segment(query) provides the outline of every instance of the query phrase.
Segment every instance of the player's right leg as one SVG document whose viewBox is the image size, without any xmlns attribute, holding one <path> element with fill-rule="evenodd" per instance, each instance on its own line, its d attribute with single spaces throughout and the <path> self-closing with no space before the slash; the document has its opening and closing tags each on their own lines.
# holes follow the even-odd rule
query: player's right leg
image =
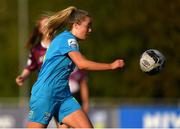
<svg viewBox="0 0 180 129">
<path fill-rule="evenodd" d="M 38 97 L 31 96 L 30 103 L 30 109 L 28 117 L 28 122 L 27 127 L 30 128 L 43 128 L 47 127 L 48 124 L 52 117 L 54 112 L 53 113 L 55 106 L 56 108 L 57 102 L 51 100 L 45 99 Z"/>
</svg>

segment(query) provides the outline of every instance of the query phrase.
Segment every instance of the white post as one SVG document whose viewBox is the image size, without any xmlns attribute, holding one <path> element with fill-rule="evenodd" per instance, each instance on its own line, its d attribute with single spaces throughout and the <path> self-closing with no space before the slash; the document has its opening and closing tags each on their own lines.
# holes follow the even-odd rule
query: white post
<svg viewBox="0 0 180 129">
<path fill-rule="evenodd" d="M 25 47 L 24 47 L 27 40 L 28 32 L 28 0 L 18 0 L 18 33 L 19 31 L 18 37 L 19 53 L 19 72 L 23 72 L 22 71 L 25 66 L 25 62 L 26 58 L 25 59 L 26 54 Z M 25 86 L 19 87 L 19 105 L 22 106 L 24 105 L 27 99 L 26 99 L 28 94 L 27 91 L 28 86 L 27 83 L 28 85 L 27 81 L 24 85 Z"/>
</svg>

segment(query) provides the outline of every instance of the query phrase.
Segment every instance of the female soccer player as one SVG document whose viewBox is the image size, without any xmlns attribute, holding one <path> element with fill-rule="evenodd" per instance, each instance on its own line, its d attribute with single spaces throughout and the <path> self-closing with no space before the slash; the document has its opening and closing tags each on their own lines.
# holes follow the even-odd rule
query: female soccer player
<svg viewBox="0 0 180 129">
<path fill-rule="evenodd" d="M 42 64 L 45 53 L 49 44 L 51 40 L 43 34 L 42 26 L 48 18 L 46 15 L 45 17 L 41 17 L 37 22 L 37 24 L 33 30 L 26 44 L 27 49 L 28 48 L 31 47 L 30 52 L 27 63 L 27 66 L 25 67 L 20 75 L 16 77 L 16 83 L 20 86 L 22 86 L 24 82 L 29 76 L 32 72 L 37 70 L 39 73 Z"/>
<path fill-rule="evenodd" d="M 77 101 L 72 97 L 68 84 L 68 79 L 70 74 L 73 70 L 76 65 L 79 69 L 92 70 L 111 70 L 124 67 L 124 60 L 118 59 L 111 63 L 98 63 L 87 59 L 80 53 L 79 48 L 78 41 L 86 39 L 88 35 L 91 31 L 91 19 L 90 15 L 86 11 L 78 9 L 75 7 L 71 6 L 61 11 L 60 11 L 49 17 L 44 27 L 46 34 L 51 38 L 59 31 L 65 27 L 67 27 L 67 29 L 56 36 L 51 43 L 46 53 L 45 59 L 42 66 L 36 82 L 33 86 L 31 93 L 30 103 L 29 120 L 27 127 L 32 128 L 42 128 L 46 127 L 53 116 L 56 118 L 59 123 L 63 123 L 73 128 L 93 128 L 91 123 L 86 114 L 82 111 L 81 107 Z"/>
</svg>

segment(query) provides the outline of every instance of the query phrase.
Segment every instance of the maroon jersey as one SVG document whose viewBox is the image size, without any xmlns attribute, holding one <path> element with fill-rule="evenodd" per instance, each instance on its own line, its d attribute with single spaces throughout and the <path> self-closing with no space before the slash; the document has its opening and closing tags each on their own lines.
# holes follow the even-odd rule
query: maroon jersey
<svg viewBox="0 0 180 129">
<path fill-rule="evenodd" d="M 35 71 L 35 70 L 39 71 L 43 62 L 43 60 L 45 53 L 47 49 L 48 48 L 46 48 L 43 46 L 42 45 L 40 42 L 39 44 L 35 45 L 30 51 L 27 63 L 26 69 L 30 70 L 31 71 Z"/>
</svg>

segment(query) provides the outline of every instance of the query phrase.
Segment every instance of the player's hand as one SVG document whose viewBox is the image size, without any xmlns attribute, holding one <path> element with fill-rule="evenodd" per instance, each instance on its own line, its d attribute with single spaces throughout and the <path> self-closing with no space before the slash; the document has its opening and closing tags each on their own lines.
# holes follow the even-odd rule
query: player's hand
<svg viewBox="0 0 180 129">
<path fill-rule="evenodd" d="M 115 60 L 112 64 L 111 62 L 111 65 L 112 69 L 115 69 L 124 67 L 125 63 L 124 64 L 124 60 L 120 59 Z"/>
<path fill-rule="evenodd" d="M 22 76 L 18 76 L 16 79 L 16 81 L 17 85 L 22 86 L 24 82 L 24 78 Z"/>
</svg>

